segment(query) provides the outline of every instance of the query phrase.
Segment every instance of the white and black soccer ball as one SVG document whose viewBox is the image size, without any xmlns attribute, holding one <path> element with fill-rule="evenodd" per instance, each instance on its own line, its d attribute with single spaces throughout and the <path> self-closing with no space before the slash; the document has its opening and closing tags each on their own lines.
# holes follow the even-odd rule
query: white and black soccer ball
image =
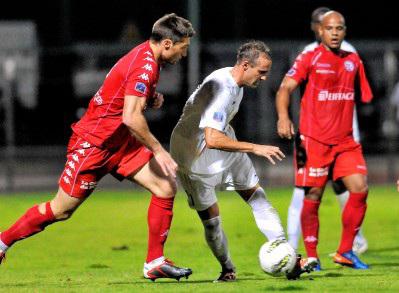
<svg viewBox="0 0 399 293">
<path fill-rule="evenodd" d="M 279 239 L 267 242 L 262 245 L 259 252 L 259 259 L 261 268 L 267 273 L 271 275 L 276 276 L 291 272 L 294 268 L 297 260 L 297 256 L 294 248 L 287 242 L 284 240 Z"/>
</svg>

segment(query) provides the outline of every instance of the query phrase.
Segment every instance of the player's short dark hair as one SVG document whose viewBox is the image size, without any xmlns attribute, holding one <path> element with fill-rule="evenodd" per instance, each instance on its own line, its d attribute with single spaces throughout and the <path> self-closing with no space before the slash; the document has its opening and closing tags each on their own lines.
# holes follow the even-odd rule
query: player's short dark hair
<svg viewBox="0 0 399 293">
<path fill-rule="evenodd" d="M 185 37 L 192 37 L 195 33 L 191 23 L 186 19 L 182 17 L 177 16 L 176 13 L 166 14 L 155 22 L 153 26 L 151 35 L 150 39 L 154 41 L 159 42 L 165 39 L 169 39 L 173 41 L 173 43 L 181 41 Z"/>
<path fill-rule="evenodd" d="M 263 42 L 262 41 L 252 40 L 240 46 L 237 52 L 237 63 L 241 63 L 242 61 L 247 60 L 251 65 L 255 65 L 257 60 L 259 57 L 261 53 L 265 53 L 268 59 L 272 60 L 271 55 L 271 51 L 269 47 Z"/>
<path fill-rule="evenodd" d="M 311 23 L 320 23 L 321 19 L 321 16 L 328 12 L 329 11 L 331 11 L 331 9 L 327 7 L 318 7 L 312 12 L 311 17 Z"/>
</svg>

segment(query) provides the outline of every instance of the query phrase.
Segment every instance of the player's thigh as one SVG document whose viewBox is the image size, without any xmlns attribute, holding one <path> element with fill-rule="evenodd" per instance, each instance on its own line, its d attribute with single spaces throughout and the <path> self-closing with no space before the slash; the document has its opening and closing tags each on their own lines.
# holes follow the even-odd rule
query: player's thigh
<svg viewBox="0 0 399 293">
<path fill-rule="evenodd" d="M 334 163 L 334 159 L 331 147 L 327 145 L 321 143 L 309 137 L 302 136 L 301 145 L 306 153 L 306 161 L 304 165 L 300 167 L 295 166 L 295 185 L 298 187 L 323 187 L 326 185 L 328 178 L 330 166 Z"/>
<path fill-rule="evenodd" d="M 259 179 L 255 170 L 252 162 L 247 154 L 243 153 L 236 153 L 236 157 L 234 161 L 231 166 L 227 169 L 223 171 L 222 182 L 218 185 L 218 189 L 225 190 L 232 190 L 236 191 L 241 195 L 241 193 L 244 195 L 253 191 L 258 187 Z M 240 193 L 238 191 L 243 191 Z"/>
<path fill-rule="evenodd" d="M 358 174 L 353 174 L 343 177 L 342 180 L 347 188 L 350 192 L 360 193 L 367 192 L 368 188 L 366 175 L 357 173 Z"/>
<path fill-rule="evenodd" d="M 160 197 L 171 197 L 175 196 L 177 188 L 176 179 L 170 176 L 165 176 L 161 168 L 153 156 L 142 168 L 128 177 L 128 179 L 133 181 L 137 183 L 149 191 L 153 194 Z"/>
<path fill-rule="evenodd" d="M 336 158 L 333 170 L 333 179 L 336 180 L 340 178 L 344 180 L 343 181 L 348 190 L 354 192 L 353 189 L 357 190 L 367 188 L 367 183 L 366 179 L 367 173 L 367 168 L 365 160 L 363 156 L 361 146 L 355 142 L 351 142 L 346 145 L 341 147 L 336 157 Z"/>
<path fill-rule="evenodd" d="M 210 208 L 217 203 L 217 199 L 215 190 L 215 186 L 221 181 L 222 175 L 221 173 L 210 175 L 204 175 L 202 176 L 194 174 L 189 174 L 178 170 L 177 174 L 181 184 L 187 196 L 187 200 L 190 207 L 198 211 L 205 211 Z"/>
</svg>

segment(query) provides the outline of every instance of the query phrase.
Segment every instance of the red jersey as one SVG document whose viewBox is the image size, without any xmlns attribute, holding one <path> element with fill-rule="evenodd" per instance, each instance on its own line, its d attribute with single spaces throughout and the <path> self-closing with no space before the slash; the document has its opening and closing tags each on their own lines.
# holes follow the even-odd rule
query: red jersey
<svg viewBox="0 0 399 293">
<path fill-rule="evenodd" d="M 153 97 L 159 76 L 159 66 L 154 59 L 154 55 L 148 41 L 134 48 L 120 59 L 113 67 L 107 75 L 103 84 L 91 100 L 87 110 L 83 117 L 76 123 L 72 125 L 73 131 L 79 136 L 96 146 L 102 148 L 117 148 L 129 139 L 133 138 L 130 133 L 126 125 L 122 123 L 122 116 L 125 96 L 130 95 L 147 98 Z"/>
<path fill-rule="evenodd" d="M 355 80 L 359 80 L 361 93 L 361 100 L 368 103 L 373 98 L 370 86 L 365 75 L 364 65 L 357 53 L 349 52 L 341 50 L 336 54 L 325 48 L 322 44 L 313 50 L 301 53 L 297 58 L 293 66 L 286 75 L 300 83 L 307 81 L 305 91 L 301 100 L 301 104 L 299 128 L 300 133 L 326 144 L 337 144 L 348 138 L 352 138 L 353 113 L 354 109 Z"/>
</svg>

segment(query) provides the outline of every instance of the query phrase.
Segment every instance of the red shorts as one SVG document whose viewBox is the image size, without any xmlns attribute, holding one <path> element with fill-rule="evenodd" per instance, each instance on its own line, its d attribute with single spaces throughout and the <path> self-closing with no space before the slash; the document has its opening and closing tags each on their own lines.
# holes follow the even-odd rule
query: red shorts
<svg viewBox="0 0 399 293">
<path fill-rule="evenodd" d="M 99 148 L 89 143 L 75 134 L 73 134 L 70 139 L 67 150 L 67 161 L 63 172 L 59 180 L 59 186 L 68 194 L 74 197 L 81 198 L 87 197 L 92 193 L 98 182 L 102 177 L 109 173 L 121 181 L 146 164 L 153 157 L 153 153 L 140 143 L 132 139 L 123 144 L 120 148 L 114 151 Z"/>
<path fill-rule="evenodd" d="M 306 158 L 305 165 L 301 167 L 297 166 L 296 161 L 294 162 L 295 172 L 295 185 L 303 187 L 324 187 L 329 177 L 334 180 L 353 174 L 362 174 L 367 175 L 367 169 L 364 157 L 363 157 L 361 145 L 352 139 L 346 140 L 338 145 L 327 145 L 319 142 L 309 137 L 301 135 L 301 147 L 303 147 L 306 153 Z M 332 177 L 328 175 L 332 171 Z"/>
</svg>

